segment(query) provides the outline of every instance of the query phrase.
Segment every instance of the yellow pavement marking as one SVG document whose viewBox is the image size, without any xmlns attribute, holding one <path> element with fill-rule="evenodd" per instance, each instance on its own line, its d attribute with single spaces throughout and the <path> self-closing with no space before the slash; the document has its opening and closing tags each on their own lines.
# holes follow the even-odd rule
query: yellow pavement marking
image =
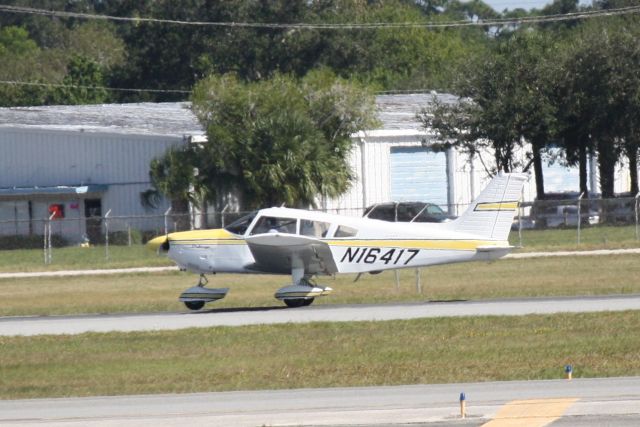
<svg viewBox="0 0 640 427">
<path fill-rule="evenodd" d="M 562 399 L 515 400 L 502 407 L 496 414 L 492 420 L 484 424 L 483 427 L 540 427 L 545 426 L 560 418 L 569 407 L 579 399 L 574 398 L 566 398 Z"/>
</svg>

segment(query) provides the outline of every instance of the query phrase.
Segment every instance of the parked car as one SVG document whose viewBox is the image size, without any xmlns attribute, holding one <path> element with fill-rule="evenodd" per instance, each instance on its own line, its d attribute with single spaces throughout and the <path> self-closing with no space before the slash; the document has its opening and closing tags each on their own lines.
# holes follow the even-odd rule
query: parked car
<svg viewBox="0 0 640 427">
<path fill-rule="evenodd" d="M 363 216 L 368 218 L 394 222 L 427 222 L 438 223 L 450 221 L 451 219 L 455 218 L 444 211 L 436 204 L 424 202 L 388 202 L 373 205 L 366 208 Z"/>
<path fill-rule="evenodd" d="M 573 192 L 566 192 L 564 193 L 547 193 L 545 200 L 537 200 L 532 204 L 530 212 L 530 221 L 535 228 L 546 228 L 573 227 L 577 226 L 578 220 L 578 203 L 579 193 Z M 598 199 L 593 196 L 595 198 L 584 198 L 580 215 L 582 219 L 582 224 L 598 224 L 600 217 L 598 206 Z"/>
</svg>

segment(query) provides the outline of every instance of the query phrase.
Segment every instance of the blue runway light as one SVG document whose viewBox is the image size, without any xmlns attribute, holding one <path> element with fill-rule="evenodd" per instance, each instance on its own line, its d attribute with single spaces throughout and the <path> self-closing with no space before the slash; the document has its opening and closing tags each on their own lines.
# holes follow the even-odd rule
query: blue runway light
<svg viewBox="0 0 640 427">
<path fill-rule="evenodd" d="M 460 416 L 461 418 L 465 418 L 466 416 L 466 396 L 464 392 L 461 392 L 460 395 Z"/>
<path fill-rule="evenodd" d="M 567 381 L 572 379 L 572 375 L 573 369 L 572 365 L 565 365 L 564 371 L 565 371 Z"/>
</svg>

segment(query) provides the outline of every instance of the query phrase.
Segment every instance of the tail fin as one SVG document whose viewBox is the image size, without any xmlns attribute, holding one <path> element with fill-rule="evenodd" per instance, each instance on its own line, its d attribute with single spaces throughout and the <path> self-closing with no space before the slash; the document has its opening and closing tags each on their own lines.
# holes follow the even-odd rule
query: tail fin
<svg viewBox="0 0 640 427">
<path fill-rule="evenodd" d="M 478 235 L 490 240 L 507 240 L 514 217 L 517 211 L 523 185 L 528 178 L 526 174 L 500 174 L 492 179 L 479 196 L 461 216 L 451 223 L 453 230 Z"/>
</svg>

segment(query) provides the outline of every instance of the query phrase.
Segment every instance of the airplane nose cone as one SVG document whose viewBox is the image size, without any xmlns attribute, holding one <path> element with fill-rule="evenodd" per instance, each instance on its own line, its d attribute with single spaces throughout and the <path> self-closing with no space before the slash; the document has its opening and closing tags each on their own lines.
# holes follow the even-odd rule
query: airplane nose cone
<svg viewBox="0 0 640 427">
<path fill-rule="evenodd" d="M 157 252 L 162 249 L 165 244 L 166 242 L 167 244 L 167 236 L 162 235 L 164 236 L 158 236 L 147 242 L 146 247 L 148 249 L 152 251 Z"/>
</svg>

